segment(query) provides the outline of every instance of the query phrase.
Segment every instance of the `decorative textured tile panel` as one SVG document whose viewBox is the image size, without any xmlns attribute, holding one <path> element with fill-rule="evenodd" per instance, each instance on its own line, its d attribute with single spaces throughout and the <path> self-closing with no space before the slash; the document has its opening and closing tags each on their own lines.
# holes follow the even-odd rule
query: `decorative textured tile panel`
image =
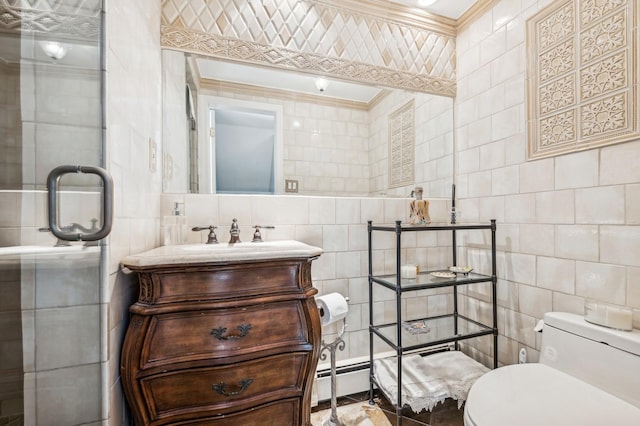
<svg viewBox="0 0 640 426">
<path fill-rule="evenodd" d="M 17 33 L 26 32 L 41 33 L 58 37 L 78 40 L 97 41 L 100 34 L 100 20 L 101 0 L 95 0 L 0 0 L 0 31 Z"/>
<path fill-rule="evenodd" d="M 199 0 L 163 0 L 161 42 L 163 46 L 213 56 L 308 72 L 321 72 L 332 76 L 451 96 L 455 95 L 455 37 L 416 25 L 367 14 L 366 2 L 362 1 L 363 11 L 356 11 L 321 0 L 222 0 L 214 2 Z"/>
<path fill-rule="evenodd" d="M 576 100 L 576 94 L 575 77 L 572 73 L 565 77 L 554 81 L 540 88 L 541 97 L 540 111 L 544 114 L 556 111 L 567 106 L 575 104 Z"/>
<path fill-rule="evenodd" d="M 568 2 L 552 4 L 527 21 L 528 70 L 528 132 L 529 158 L 534 159 L 576 151 L 632 140 L 640 137 L 640 91 L 638 87 L 638 74 L 640 57 L 638 36 L 639 8 L 637 0 L 572 0 Z"/>
<path fill-rule="evenodd" d="M 569 111 L 555 115 L 550 116 L 541 120 L 540 124 L 541 130 L 541 146 L 547 148 L 556 148 L 576 141 L 576 125 L 575 114 L 573 110 L 569 110 Z"/>
<path fill-rule="evenodd" d="M 573 39 L 569 39 L 558 46 L 540 55 L 538 64 L 539 68 L 540 81 L 545 82 L 575 68 L 575 52 Z"/>
<path fill-rule="evenodd" d="M 617 9 L 621 6 L 625 5 L 627 0 L 612 0 L 608 1 L 596 0 L 584 0 L 580 16 L 582 24 L 586 25 L 594 21 L 599 20 L 613 10 Z"/>
<path fill-rule="evenodd" d="M 412 100 L 394 112 L 389 117 L 389 189 L 412 184 L 414 180 L 415 146 L 415 122 L 414 101 Z"/>
<path fill-rule="evenodd" d="M 27 10 L 33 10 L 46 11 L 69 14 L 92 15 L 90 16 L 96 15 L 99 10 L 100 12 L 102 0 L 1 0 L 0 4 L 8 7 L 21 8 Z"/>
<path fill-rule="evenodd" d="M 585 105 L 581 108 L 582 119 L 581 136 L 586 137 L 597 135 L 610 133 L 625 129 L 627 125 L 627 108 L 625 92 L 617 95 L 599 100 L 593 103 Z"/>
<path fill-rule="evenodd" d="M 585 62 L 596 59 L 613 51 L 627 46 L 626 33 L 627 28 L 625 16 L 626 10 L 597 22 L 595 26 L 584 31 L 581 35 L 581 54 L 582 62 Z"/>
<path fill-rule="evenodd" d="M 581 99 L 588 99 L 626 87 L 628 73 L 627 69 L 626 56 L 624 53 L 618 53 L 595 63 L 594 65 L 582 69 L 580 78 L 582 82 L 581 89 Z"/>
<path fill-rule="evenodd" d="M 538 43 L 541 49 L 545 49 L 572 34 L 575 28 L 575 10 L 573 0 L 559 7 L 545 19 L 540 21 L 538 25 Z"/>
</svg>

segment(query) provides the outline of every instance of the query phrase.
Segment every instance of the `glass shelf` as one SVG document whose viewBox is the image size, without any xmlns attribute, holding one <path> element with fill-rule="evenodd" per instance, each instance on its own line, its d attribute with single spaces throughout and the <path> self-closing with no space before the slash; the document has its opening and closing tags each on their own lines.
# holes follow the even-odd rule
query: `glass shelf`
<svg viewBox="0 0 640 426">
<path fill-rule="evenodd" d="M 485 282 L 491 282 L 492 276 L 471 272 L 467 274 L 456 274 L 456 278 L 441 278 L 431 275 L 432 272 L 448 272 L 447 268 L 442 270 L 428 271 L 419 273 L 415 279 L 401 278 L 400 283 L 400 287 L 405 291 L 427 289 L 432 288 L 445 287 L 453 285 L 464 285 Z M 372 276 L 372 281 L 395 290 L 398 285 L 397 274 L 387 275 Z"/>
<path fill-rule="evenodd" d="M 493 334 L 493 328 L 475 321 L 461 315 L 457 316 L 457 333 L 455 327 L 455 318 L 454 314 L 450 314 L 442 316 L 412 320 L 402 324 L 401 327 L 402 351 L 404 352 L 420 348 L 462 340 L 485 335 Z M 390 323 L 381 325 L 372 325 L 371 330 L 394 349 L 398 351 L 397 330 L 397 323 Z M 416 327 L 423 332 L 409 331 L 411 327 L 406 324 L 418 323 L 419 327 Z"/>
<path fill-rule="evenodd" d="M 467 230 L 488 229 L 492 229 L 492 224 L 480 223 L 458 223 L 454 224 L 444 222 L 440 223 L 433 223 L 426 225 L 416 225 L 405 223 L 401 223 L 400 229 L 402 232 L 411 231 L 431 231 L 454 230 Z M 389 231 L 393 232 L 397 230 L 396 225 L 372 225 L 370 230 L 381 231 Z"/>
</svg>

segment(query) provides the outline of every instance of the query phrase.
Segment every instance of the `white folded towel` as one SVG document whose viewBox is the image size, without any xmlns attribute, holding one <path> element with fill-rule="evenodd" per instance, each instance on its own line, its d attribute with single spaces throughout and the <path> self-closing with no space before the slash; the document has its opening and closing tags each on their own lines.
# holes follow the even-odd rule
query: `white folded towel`
<svg viewBox="0 0 640 426">
<path fill-rule="evenodd" d="M 488 368 L 459 351 L 448 351 L 430 355 L 423 357 L 419 355 L 407 355 L 402 358 L 402 399 L 403 405 L 409 405 L 414 412 L 418 413 L 424 409 L 431 410 L 437 404 L 448 398 L 457 399 L 459 409 L 465 400 L 472 385 L 479 377 L 488 372 Z M 393 404 L 397 403 L 398 396 L 397 375 L 397 361 L 396 357 L 374 360 L 374 373 L 377 383 Z"/>
</svg>

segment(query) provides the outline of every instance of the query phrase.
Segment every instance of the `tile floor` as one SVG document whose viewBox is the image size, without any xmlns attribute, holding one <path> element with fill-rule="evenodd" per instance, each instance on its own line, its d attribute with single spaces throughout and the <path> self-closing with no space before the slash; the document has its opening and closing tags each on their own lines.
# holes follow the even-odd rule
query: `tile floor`
<svg viewBox="0 0 640 426">
<path fill-rule="evenodd" d="M 431 412 L 423 411 L 417 414 L 407 407 L 402 410 L 402 426 L 463 426 L 463 408 L 458 410 L 456 400 L 448 399 L 442 404 L 438 404 Z M 394 406 L 383 396 L 378 391 L 374 395 L 374 399 L 378 405 L 384 412 L 392 426 L 397 426 L 397 418 Z M 368 392 L 356 394 L 338 398 L 337 402 L 339 406 L 356 403 L 362 401 L 368 401 L 369 397 Z M 331 407 L 330 401 L 322 401 L 318 405 L 312 409 L 313 412 L 323 410 Z"/>
<path fill-rule="evenodd" d="M 24 426 L 24 419 L 22 415 L 16 415 L 14 416 L 0 417 L 0 426 Z"/>
</svg>

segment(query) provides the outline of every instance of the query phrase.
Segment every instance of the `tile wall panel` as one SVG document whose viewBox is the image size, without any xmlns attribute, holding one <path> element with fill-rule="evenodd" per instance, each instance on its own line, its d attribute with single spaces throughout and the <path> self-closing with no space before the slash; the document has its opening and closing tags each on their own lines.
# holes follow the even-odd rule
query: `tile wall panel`
<svg viewBox="0 0 640 426">
<path fill-rule="evenodd" d="M 109 282 L 102 290 L 101 299 L 108 307 L 100 332 L 109 343 L 103 350 L 102 358 L 105 370 L 102 383 L 103 406 L 107 408 L 108 418 L 101 423 L 113 426 L 131 424 L 130 412 L 125 401 L 119 377 L 121 344 L 129 319 L 128 307 L 137 299 L 138 285 L 133 276 L 121 273 L 120 260 L 130 254 L 139 253 L 158 246 L 160 241 L 160 198 L 162 191 L 162 179 L 161 166 L 152 170 L 149 164 L 150 141 L 158 144 L 157 158 L 162 158 L 162 67 L 160 43 L 160 3 L 156 0 L 107 0 L 105 22 L 107 38 L 105 48 L 107 71 L 105 75 L 107 90 L 105 105 L 107 120 L 106 138 L 107 150 L 106 162 L 114 183 L 114 224 L 109 239 L 108 265 L 103 266 Z"/>
<path fill-rule="evenodd" d="M 613 60 L 625 49 L 611 51 L 603 55 L 600 49 L 588 44 L 597 22 L 617 22 L 617 12 L 627 10 L 626 23 L 637 19 L 637 3 L 620 0 L 601 2 L 590 0 L 566 1 L 536 0 L 525 2 L 500 0 L 457 36 L 458 78 L 456 149 L 458 208 L 466 220 L 484 220 L 488 214 L 498 218 L 498 271 L 499 364 L 518 363 L 518 349 L 526 347 L 531 361 L 537 361 L 541 337 L 531 329 L 547 310 L 583 313 L 586 300 L 634 308 L 634 326 L 640 325 L 640 303 L 638 297 L 638 263 L 635 256 L 638 234 L 638 187 L 640 175 L 636 166 L 640 153 L 640 140 L 637 136 L 623 143 L 529 161 L 524 157 L 532 136 L 527 133 L 527 125 L 535 124 L 527 114 L 531 106 L 524 95 L 528 82 L 527 70 L 513 58 L 527 58 L 527 22 L 550 5 L 558 14 L 542 25 L 556 30 L 540 41 L 543 55 L 553 50 L 556 56 L 542 57 L 536 64 L 554 64 L 544 70 L 544 88 L 549 103 L 542 103 L 548 116 L 568 112 L 569 105 L 587 98 L 602 99 L 607 96 L 598 91 L 606 86 L 616 93 L 624 90 L 611 68 L 606 71 L 605 86 L 586 87 L 580 79 L 605 68 L 589 68 L 608 58 L 622 67 L 625 73 L 637 73 L 636 63 Z M 569 50 L 569 32 L 582 27 L 582 41 L 590 46 L 587 50 Z M 490 347 L 474 340 L 465 347 L 479 359 L 488 360 Z M 483 295 L 469 293 L 465 306 L 480 315 L 486 311 L 476 299 L 485 300 Z M 561 67 L 577 59 L 577 63 L 583 63 L 582 74 L 566 71 Z M 622 40 L 613 33 L 606 33 L 602 47 Z M 584 12 L 601 8 L 597 16 Z M 639 58 L 637 45 L 634 53 L 627 57 Z M 576 132 L 582 132 L 584 127 L 576 126 Z M 637 28 L 632 32 L 637 41 Z"/>
<path fill-rule="evenodd" d="M 637 27 L 640 20 L 637 2 L 629 0 L 615 0 L 602 2 L 593 0 L 574 0 L 552 4 L 528 20 L 528 92 L 530 97 L 528 106 L 529 158 L 539 158 L 637 139 L 640 135 L 640 93 L 637 89 L 639 60 Z"/>
</svg>

